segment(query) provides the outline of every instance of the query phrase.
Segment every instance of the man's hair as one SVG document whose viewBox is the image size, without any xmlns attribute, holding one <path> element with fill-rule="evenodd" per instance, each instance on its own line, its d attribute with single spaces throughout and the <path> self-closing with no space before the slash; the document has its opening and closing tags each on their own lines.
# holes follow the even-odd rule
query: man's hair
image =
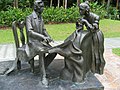
<svg viewBox="0 0 120 90">
<path fill-rule="evenodd" d="M 44 2 L 41 0 L 35 0 L 34 5 L 37 5 L 37 2 Z"/>
<path fill-rule="evenodd" d="M 34 5 L 34 10 L 38 9 L 37 8 L 37 6 L 38 4 L 36 3 L 40 2 L 44 2 L 41 0 L 35 0 Z"/>
</svg>

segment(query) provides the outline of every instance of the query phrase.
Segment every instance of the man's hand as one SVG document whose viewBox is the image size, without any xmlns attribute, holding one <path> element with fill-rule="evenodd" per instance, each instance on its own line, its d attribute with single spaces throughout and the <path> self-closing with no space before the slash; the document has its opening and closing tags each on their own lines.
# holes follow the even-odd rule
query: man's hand
<svg viewBox="0 0 120 90">
<path fill-rule="evenodd" d="M 48 37 L 44 37 L 44 41 L 48 43 L 54 40 L 52 40 L 52 39 Z"/>
</svg>

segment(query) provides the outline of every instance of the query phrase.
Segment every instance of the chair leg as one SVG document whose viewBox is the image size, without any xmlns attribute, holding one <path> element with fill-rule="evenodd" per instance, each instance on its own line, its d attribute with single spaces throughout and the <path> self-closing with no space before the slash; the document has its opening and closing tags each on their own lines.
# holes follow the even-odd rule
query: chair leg
<svg viewBox="0 0 120 90">
<path fill-rule="evenodd" d="M 48 82 L 46 76 L 45 66 L 44 62 L 45 54 L 42 54 L 42 52 L 39 56 L 39 67 L 42 74 L 42 84 L 46 86 L 47 87 L 48 86 Z"/>
<path fill-rule="evenodd" d="M 15 58 L 15 62 L 14 60 L 12 67 L 7 70 L 4 74 L 4 75 L 8 75 L 9 74 L 14 70 L 15 70 L 16 67 L 20 69 L 21 65 L 21 62 L 17 59 L 19 58 Z"/>
<path fill-rule="evenodd" d="M 21 68 L 21 62 L 18 58 L 17 63 L 17 70 L 20 70 Z"/>
<path fill-rule="evenodd" d="M 31 68 L 31 72 L 34 73 L 34 58 L 32 58 L 29 62 Z"/>
</svg>

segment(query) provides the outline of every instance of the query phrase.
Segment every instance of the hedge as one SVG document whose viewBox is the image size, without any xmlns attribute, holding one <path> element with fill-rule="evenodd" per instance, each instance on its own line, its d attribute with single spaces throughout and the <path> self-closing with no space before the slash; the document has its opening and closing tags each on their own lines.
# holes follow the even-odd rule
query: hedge
<svg viewBox="0 0 120 90">
<path fill-rule="evenodd" d="M 79 11 L 78 7 L 74 6 L 70 7 L 72 8 L 64 9 L 63 7 L 57 8 L 59 7 L 48 7 L 44 8 L 44 9 L 43 16 L 42 14 L 45 23 L 63 23 L 74 22 L 78 19 L 80 15 L 79 16 Z M 1 11 L 0 14 L 0 27 L 1 25 L 4 26 L 11 26 L 12 22 L 16 20 L 20 21 L 25 19 L 26 16 L 32 13 L 33 10 L 30 8 L 21 9 L 19 8 L 10 8 L 6 11 Z M 107 11 L 104 6 L 99 6 L 96 4 L 91 4 L 91 11 L 97 14 L 102 18 L 111 18 L 111 15 L 113 19 L 116 19 L 117 11 L 118 10 L 113 9 L 112 11 L 110 8 L 111 13 L 110 11 L 108 15 L 108 11 Z M 116 14 L 114 13 L 115 11 L 116 13 Z"/>
</svg>

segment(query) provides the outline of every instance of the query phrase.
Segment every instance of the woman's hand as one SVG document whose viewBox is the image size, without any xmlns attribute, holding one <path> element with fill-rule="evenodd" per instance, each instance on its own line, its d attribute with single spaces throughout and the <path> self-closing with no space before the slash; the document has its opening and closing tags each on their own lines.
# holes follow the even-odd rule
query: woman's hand
<svg viewBox="0 0 120 90">
<path fill-rule="evenodd" d="M 82 18 L 80 21 L 82 21 L 80 22 L 85 24 L 89 22 L 87 20 Z"/>
<path fill-rule="evenodd" d="M 93 30 L 95 28 L 91 25 L 93 24 L 91 24 L 85 19 L 81 19 L 81 22 L 85 24 L 90 30 Z"/>
</svg>

